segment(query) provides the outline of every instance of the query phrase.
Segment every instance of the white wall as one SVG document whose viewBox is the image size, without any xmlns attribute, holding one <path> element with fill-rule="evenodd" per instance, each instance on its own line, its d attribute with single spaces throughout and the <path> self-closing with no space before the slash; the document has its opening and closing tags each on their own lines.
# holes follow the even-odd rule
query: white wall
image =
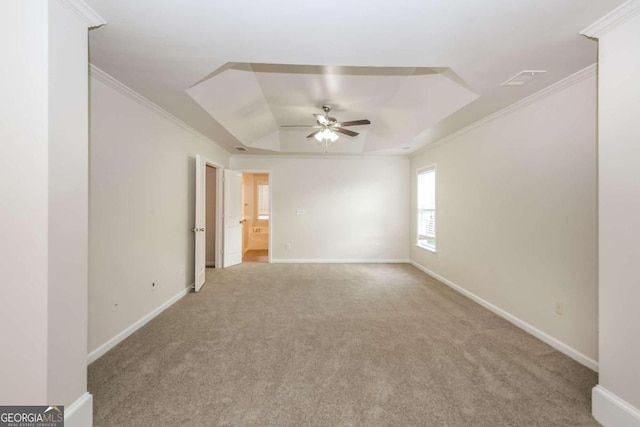
<svg viewBox="0 0 640 427">
<path fill-rule="evenodd" d="M 0 5 L 0 48 L 3 64 L 12 64 L 0 67 L 0 215 L 0 298 L 3 303 L 0 312 L 0 337 L 4 344 L 0 356 L 0 405 L 23 404 L 45 404 L 47 388 L 47 308 L 48 286 L 47 272 L 48 258 L 48 107 L 48 8 L 35 2 L 3 1 Z"/>
<path fill-rule="evenodd" d="M 194 237 L 191 229 L 194 225 L 195 155 L 200 154 L 209 160 L 227 166 L 228 156 L 220 147 L 193 134 L 158 112 L 146 101 L 103 74 L 96 71 L 90 80 L 91 99 L 90 108 L 90 186 L 89 351 L 93 351 L 191 285 L 194 280 Z"/>
<path fill-rule="evenodd" d="M 411 241 L 415 243 L 416 169 L 436 163 L 437 254 L 412 245 L 411 259 L 426 268 L 567 345 L 594 363 L 597 358 L 597 273 L 596 124 L 596 77 L 592 73 L 589 77 L 523 107 L 497 117 L 412 158 L 411 163 Z M 563 316 L 554 312 L 556 302 L 563 302 Z"/>
<path fill-rule="evenodd" d="M 292 157 L 250 157 L 236 156 L 231 159 L 231 168 L 239 170 L 271 171 L 271 186 L 272 216 L 270 223 L 273 261 L 310 260 L 408 260 L 409 233 L 408 212 L 409 200 L 408 159 L 404 157 Z M 297 209 L 305 209 L 305 215 L 297 215 Z"/>
<path fill-rule="evenodd" d="M 48 368 L 49 372 L 48 395 L 57 397 L 49 402 L 63 402 L 68 406 L 86 392 L 87 312 L 88 277 L 88 55 L 88 27 L 60 1 L 49 1 L 49 37 L 50 41 L 49 60 L 49 237 L 48 245 L 49 257 L 49 292 L 48 296 L 49 314 Z"/>
<path fill-rule="evenodd" d="M 71 10 L 81 2 L 67 5 L 57 0 L 48 1 L 5 1 L 0 4 L 0 50 L 7 65 L 0 72 L 0 115 L 2 122 L 0 129 L 0 228 L 1 296 L 0 325 L 3 350 L 0 354 L 0 405 L 45 405 L 53 402 L 87 412 L 90 419 L 91 398 L 86 392 L 87 270 L 88 143 L 87 32 L 88 20 L 82 19 L 82 10 Z M 69 425 L 76 421 L 68 416 Z"/>
<path fill-rule="evenodd" d="M 599 190 L 600 286 L 600 372 L 599 385 L 635 407 L 635 425 L 640 425 L 640 291 L 640 276 L 637 271 L 640 258 L 640 165 L 640 86 L 637 81 L 640 70 L 640 14 L 633 17 L 599 38 Z M 635 1 L 636 8 L 640 8 L 640 2 Z"/>
</svg>

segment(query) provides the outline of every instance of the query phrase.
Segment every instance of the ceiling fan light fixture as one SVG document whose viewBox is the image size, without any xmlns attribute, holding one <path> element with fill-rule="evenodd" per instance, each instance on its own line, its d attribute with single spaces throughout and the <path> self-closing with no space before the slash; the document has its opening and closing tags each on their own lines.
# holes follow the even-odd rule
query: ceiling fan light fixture
<svg viewBox="0 0 640 427">
<path fill-rule="evenodd" d="M 320 132 L 316 133 L 314 137 L 318 142 L 322 142 L 323 140 L 328 141 L 334 142 L 338 139 L 338 135 L 334 132 L 328 128 L 326 128 Z"/>
<path fill-rule="evenodd" d="M 353 138 L 360 134 L 345 127 L 367 125 L 371 124 L 370 120 L 366 119 L 339 122 L 336 118 L 328 116 L 332 108 L 328 105 L 323 105 L 324 115 L 313 113 L 313 115 L 316 119 L 316 125 L 282 125 L 281 128 L 294 128 L 305 127 L 317 129 L 305 138 L 315 138 L 320 145 L 324 147 L 326 153 L 329 146 L 334 144 L 339 138 L 339 134 L 343 134 Z"/>
</svg>

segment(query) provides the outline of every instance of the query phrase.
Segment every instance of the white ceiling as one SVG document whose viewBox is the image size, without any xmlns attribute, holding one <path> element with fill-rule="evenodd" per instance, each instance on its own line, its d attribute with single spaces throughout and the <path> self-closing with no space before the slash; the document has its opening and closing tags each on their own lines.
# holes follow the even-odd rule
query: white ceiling
<svg viewBox="0 0 640 427">
<path fill-rule="evenodd" d="M 305 138 L 307 131 L 282 131 L 277 128 L 284 124 L 310 124 L 323 103 L 337 105 L 333 115 L 342 121 L 369 118 L 373 124 L 352 129 L 362 133 L 357 138 L 342 137 L 330 151 L 383 153 L 404 152 L 399 148 L 409 146 L 411 152 L 596 62 L 597 43 L 579 35 L 579 31 L 624 2 L 620 0 L 413 0 L 395 1 L 328 0 L 321 2 L 282 0 L 259 2 L 192 0 L 86 0 L 108 23 L 90 33 L 90 62 L 166 109 L 231 152 L 234 145 L 246 145 L 253 154 L 324 152 Z M 522 87 L 503 87 L 499 85 L 523 69 L 542 69 L 548 72 Z M 431 72 L 416 72 L 415 67 L 428 68 Z M 318 67 L 296 67 L 290 64 Z"/>
</svg>

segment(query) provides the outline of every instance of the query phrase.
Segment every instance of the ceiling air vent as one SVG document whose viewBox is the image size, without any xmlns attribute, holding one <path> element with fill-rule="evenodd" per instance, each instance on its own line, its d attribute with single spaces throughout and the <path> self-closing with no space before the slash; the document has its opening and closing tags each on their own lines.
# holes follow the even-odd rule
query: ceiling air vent
<svg viewBox="0 0 640 427">
<path fill-rule="evenodd" d="M 520 86 L 525 84 L 537 77 L 539 74 L 546 73 L 546 70 L 523 70 L 516 75 L 504 82 L 501 86 Z"/>
<path fill-rule="evenodd" d="M 234 148 L 238 151 L 245 152 L 248 150 L 245 147 L 241 146 L 234 146 Z"/>
</svg>

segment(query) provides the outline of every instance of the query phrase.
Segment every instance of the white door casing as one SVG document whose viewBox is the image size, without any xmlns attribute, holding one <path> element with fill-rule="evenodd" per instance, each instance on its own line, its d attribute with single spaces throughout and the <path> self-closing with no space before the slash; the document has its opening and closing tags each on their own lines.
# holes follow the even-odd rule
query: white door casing
<svg viewBox="0 0 640 427">
<path fill-rule="evenodd" d="M 206 235 L 205 231 L 206 217 L 206 184 L 205 180 L 206 166 L 205 160 L 199 155 L 196 155 L 195 180 L 195 218 L 193 231 L 195 236 L 195 276 L 194 289 L 197 293 L 205 283 L 206 269 Z"/>
<path fill-rule="evenodd" d="M 242 247 L 243 225 L 242 202 L 242 173 L 234 170 L 224 169 L 224 239 L 223 267 L 233 266 L 242 262 Z"/>
</svg>

